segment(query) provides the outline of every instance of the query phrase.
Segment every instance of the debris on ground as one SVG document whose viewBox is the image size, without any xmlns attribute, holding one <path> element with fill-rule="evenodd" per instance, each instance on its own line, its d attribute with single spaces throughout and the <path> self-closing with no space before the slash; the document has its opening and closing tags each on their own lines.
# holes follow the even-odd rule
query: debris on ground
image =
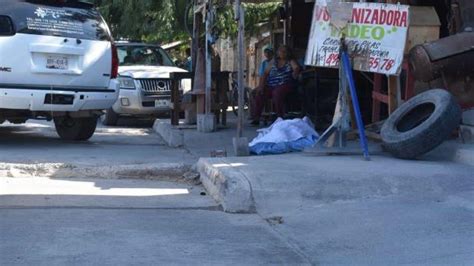
<svg viewBox="0 0 474 266">
<path fill-rule="evenodd" d="M 224 148 L 224 150 L 214 150 L 210 152 L 210 157 L 214 158 L 221 157 L 227 157 L 227 152 Z"/>
<path fill-rule="evenodd" d="M 184 181 L 187 182 L 191 183 L 195 185 L 197 185 L 201 184 L 200 178 L 200 174 L 197 172 L 193 171 L 189 171 L 185 173 L 184 172 L 183 177 Z"/>
<path fill-rule="evenodd" d="M 283 217 L 279 216 L 275 216 L 275 217 L 266 218 L 265 221 L 271 225 L 273 226 L 281 224 L 285 223 L 284 222 Z"/>
</svg>

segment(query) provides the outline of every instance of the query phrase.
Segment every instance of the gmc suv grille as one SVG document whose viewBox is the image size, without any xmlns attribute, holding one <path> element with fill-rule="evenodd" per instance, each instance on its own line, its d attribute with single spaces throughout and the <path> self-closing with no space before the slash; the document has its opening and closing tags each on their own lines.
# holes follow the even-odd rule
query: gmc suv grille
<svg viewBox="0 0 474 266">
<path fill-rule="evenodd" d="M 148 95 L 155 95 L 170 94 L 171 90 L 171 80 L 165 79 L 139 79 L 140 84 L 143 92 Z"/>
</svg>

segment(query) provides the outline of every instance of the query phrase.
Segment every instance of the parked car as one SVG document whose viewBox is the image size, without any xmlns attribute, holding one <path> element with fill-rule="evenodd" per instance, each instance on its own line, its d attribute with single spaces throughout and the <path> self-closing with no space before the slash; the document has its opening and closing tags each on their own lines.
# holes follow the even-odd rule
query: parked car
<svg viewBox="0 0 474 266">
<path fill-rule="evenodd" d="M 118 96 L 118 83 L 116 79 L 118 68 L 118 59 L 111 35 L 107 25 L 97 10 L 90 4 L 79 1 L 64 0 L 60 1 L 21 0 L 2 0 L 0 11 L 0 122 L 23 123 L 30 119 L 39 119 L 54 120 L 57 133 L 64 140 L 87 140 L 94 134 L 99 116 L 115 102 Z"/>
<path fill-rule="evenodd" d="M 117 46 L 119 62 L 119 77 L 118 77 L 120 89 L 119 98 L 115 104 L 110 108 L 102 118 L 103 125 L 115 125 L 120 117 L 152 118 L 170 112 L 171 86 L 170 73 L 175 72 L 186 72 L 186 70 L 177 67 L 164 50 L 160 46 L 142 43 L 122 42 L 117 42 Z M 180 89 L 183 94 L 191 89 L 191 80 L 182 80 Z"/>
</svg>

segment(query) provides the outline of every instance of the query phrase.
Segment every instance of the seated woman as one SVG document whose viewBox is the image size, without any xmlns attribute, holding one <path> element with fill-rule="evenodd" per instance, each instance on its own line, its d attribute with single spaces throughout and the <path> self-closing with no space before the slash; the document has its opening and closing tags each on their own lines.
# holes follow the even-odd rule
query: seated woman
<svg viewBox="0 0 474 266">
<path fill-rule="evenodd" d="M 254 109 L 252 125 L 259 125 L 261 115 L 263 111 L 266 99 L 271 98 L 274 109 L 278 116 L 281 117 L 285 115 L 285 101 L 287 96 L 296 85 L 296 79 L 298 78 L 300 71 L 300 67 L 296 61 L 292 57 L 290 49 L 286 46 L 281 46 L 277 52 L 277 57 L 275 61 L 267 67 L 263 75 L 260 80 L 259 86 L 257 88 L 257 94 L 255 100 L 255 107 Z"/>
</svg>

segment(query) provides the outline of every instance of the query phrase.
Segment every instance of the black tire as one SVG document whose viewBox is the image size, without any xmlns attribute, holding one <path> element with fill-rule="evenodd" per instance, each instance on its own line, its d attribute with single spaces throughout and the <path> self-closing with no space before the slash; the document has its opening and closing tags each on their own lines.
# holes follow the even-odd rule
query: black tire
<svg viewBox="0 0 474 266">
<path fill-rule="evenodd" d="M 97 124 L 97 117 L 74 118 L 66 117 L 58 117 L 54 119 L 55 126 L 58 134 L 63 140 L 84 141 L 90 139 L 93 135 L 95 131 Z"/>
<path fill-rule="evenodd" d="M 381 134 L 384 149 L 396 157 L 404 159 L 415 159 L 437 147 L 444 141 L 449 138 L 450 134 L 459 126 L 461 119 L 461 109 L 455 98 L 447 90 L 437 89 L 433 89 L 416 96 L 400 106 L 388 119 L 384 124 L 381 130 Z"/>
<path fill-rule="evenodd" d="M 112 108 L 108 108 L 110 109 L 107 109 L 105 114 L 101 116 L 101 121 L 103 125 L 110 126 L 116 126 L 119 118 L 119 116 Z"/>
<path fill-rule="evenodd" d="M 27 119 L 9 119 L 8 121 L 13 124 L 21 124 L 26 123 Z"/>
</svg>

